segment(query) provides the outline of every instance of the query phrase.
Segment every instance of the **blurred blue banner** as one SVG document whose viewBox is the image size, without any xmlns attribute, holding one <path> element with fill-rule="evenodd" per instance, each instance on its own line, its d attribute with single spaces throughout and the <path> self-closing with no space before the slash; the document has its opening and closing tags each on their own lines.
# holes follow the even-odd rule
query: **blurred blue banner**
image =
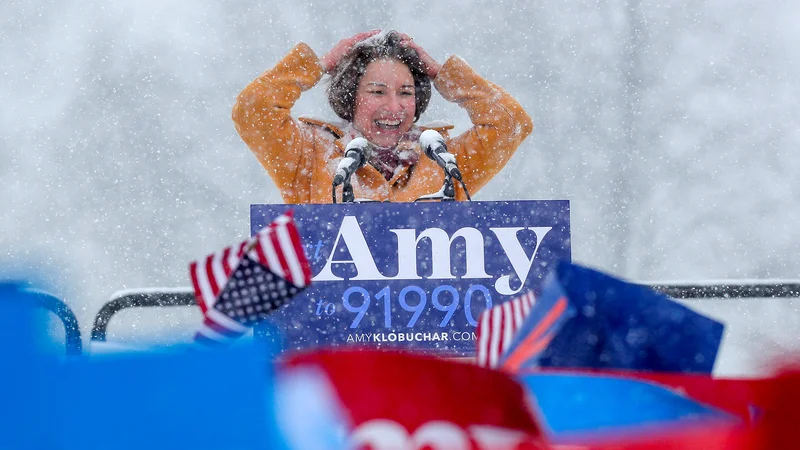
<svg viewBox="0 0 800 450">
<path fill-rule="evenodd" d="M 48 349 L 44 324 L 33 324 L 33 300 L 23 284 L 0 284 L 0 400 L 0 449 L 94 450 L 98 449 L 150 450 L 184 448 L 197 450 L 286 448 L 278 428 L 274 408 L 273 376 L 271 358 L 275 351 L 262 345 L 243 345 L 217 350 L 178 348 L 142 352 L 65 358 Z"/>
<path fill-rule="evenodd" d="M 516 372 L 539 367 L 580 368 L 604 368 L 677 372 L 711 373 L 720 344 L 724 328 L 722 324 L 702 315 L 647 287 L 622 281 L 606 274 L 566 262 L 560 262 L 548 276 L 543 285 L 541 294 L 501 362 L 501 366 Z"/>
<path fill-rule="evenodd" d="M 534 402 L 553 442 L 563 442 L 571 438 L 576 440 L 602 436 L 612 437 L 619 440 L 622 432 L 653 431 L 660 427 L 681 427 L 691 424 L 706 423 L 710 421 L 736 423 L 739 419 L 725 412 L 669 390 L 652 382 L 607 375 L 569 372 L 529 374 L 517 378 L 533 395 Z"/>
</svg>

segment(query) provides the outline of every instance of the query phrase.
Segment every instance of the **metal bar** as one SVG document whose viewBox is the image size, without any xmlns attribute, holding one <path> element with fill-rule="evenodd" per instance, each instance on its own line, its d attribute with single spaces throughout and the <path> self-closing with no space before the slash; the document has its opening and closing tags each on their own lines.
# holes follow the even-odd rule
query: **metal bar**
<svg viewBox="0 0 800 450">
<path fill-rule="evenodd" d="M 120 311 L 130 308 L 166 307 L 179 306 L 192 306 L 196 305 L 196 301 L 191 289 L 186 291 L 164 292 L 152 291 L 154 292 L 136 292 L 124 295 L 113 299 L 105 304 L 96 315 L 91 334 L 91 340 L 96 341 L 105 342 L 108 324 L 113 316 Z"/>
<path fill-rule="evenodd" d="M 65 350 L 68 356 L 78 356 L 82 354 L 82 339 L 79 324 L 73 311 L 63 301 L 52 295 L 42 292 L 31 290 L 26 291 L 35 299 L 36 306 L 53 312 L 61 321 L 64 327 L 65 333 Z"/>
<path fill-rule="evenodd" d="M 712 284 L 691 284 L 641 283 L 672 297 L 678 299 L 700 300 L 705 299 L 741 299 L 764 298 L 800 298 L 800 282 L 723 282 Z M 115 314 L 125 309 L 134 308 L 185 306 L 196 306 L 196 301 L 191 289 L 187 288 L 173 291 L 153 291 L 133 292 L 114 298 L 103 306 L 96 316 L 91 335 L 91 340 L 105 342 L 106 338 L 107 328 L 110 321 Z M 256 329 L 256 335 L 260 336 L 261 332 Z"/>
<path fill-rule="evenodd" d="M 741 299 L 764 298 L 800 298 L 800 283 L 793 282 L 779 283 L 734 283 L 696 285 L 688 284 L 654 284 L 649 286 L 671 297 L 679 299 Z"/>
</svg>

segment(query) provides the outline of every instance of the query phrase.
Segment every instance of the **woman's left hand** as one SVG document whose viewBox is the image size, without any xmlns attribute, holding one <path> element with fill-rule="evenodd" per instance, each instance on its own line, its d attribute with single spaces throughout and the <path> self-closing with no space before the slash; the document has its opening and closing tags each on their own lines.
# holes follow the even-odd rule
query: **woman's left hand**
<svg viewBox="0 0 800 450">
<path fill-rule="evenodd" d="M 435 79 L 442 66 L 420 46 L 414 42 L 413 38 L 400 32 L 401 39 L 401 44 L 409 47 L 415 50 L 418 54 L 425 67 L 426 73 L 430 79 Z"/>
</svg>

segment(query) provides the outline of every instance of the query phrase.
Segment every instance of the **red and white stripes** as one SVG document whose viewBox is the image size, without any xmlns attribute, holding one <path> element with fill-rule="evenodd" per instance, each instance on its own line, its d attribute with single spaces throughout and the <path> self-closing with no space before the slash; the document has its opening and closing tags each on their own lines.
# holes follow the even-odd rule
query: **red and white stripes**
<svg viewBox="0 0 800 450">
<path fill-rule="evenodd" d="M 255 237 L 256 242 L 250 253 L 251 258 L 258 260 L 261 264 L 267 267 L 273 272 L 300 288 L 307 286 L 311 281 L 311 270 L 303 249 L 302 242 L 298 231 L 291 216 L 283 215 L 276 219 L 268 226 L 259 231 Z"/>
<path fill-rule="evenodd" d="M 528 315 L 535 301 L 533 291 L 529 292 L 518 297 L 514 298 L 483 312 L 480 317 L 477 329 L 477 355 L 476 360 L 477 364 L 483 367 L 497 368 L 501 357 L 510 346 L 515 336 L 516 332 L 521 326 L 524 320 Z"/>
<path fill-rule="evenodd" d="M 246 251 L 250 257 L 299 288 L 307 286 L 311 281 L 311 270 L 302 246 L 302 241 L 291 214 L 286 214 L 279 217 L 248 240 L 225 248 L 202 259 L 191 263 L 189 268 L 196 299 L 205 317 L 203 325 L 195 338 L 223 342 L 232 340 L 247 332 L 248 328 L 213 308 L 228 280 Z"/>
</svg>

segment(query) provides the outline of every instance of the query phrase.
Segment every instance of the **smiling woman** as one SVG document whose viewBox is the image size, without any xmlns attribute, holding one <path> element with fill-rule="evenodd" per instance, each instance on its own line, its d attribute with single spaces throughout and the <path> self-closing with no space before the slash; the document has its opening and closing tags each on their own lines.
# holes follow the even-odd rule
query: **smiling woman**
<svg viewBox="0 0 800 450">
<path fill-rule="evenodd" d="M 404 132 L 410 129 L 415 119 L 415 94 L 413 78 L 409 69 L 403 63 L 389 59 L 376 60 L 368 66 L 359 84 L 356 96 L 357 100 L 353 117 L 354 126 L 363 133 L 365 138 L 377 145 L 388 147 L 396 145 Z"/>
<path fill-rule="evenodd" d="M 356 171 L 351 180 L 356 198 L 384 201 L 410 201 L 440 189 L 443 174 L 436 163 L 420 156 L 419 135 L 427 129 L 434 129 L 444 136 L 449 152 L 456 156 L 466 185 L 475 193 L 500 171 L 532 130 L 531 120 L 516 100 L 499 87 L 481 78 L 460 58 L 453 56 L 441 65 L 407 35 L 393 31 L 384 33 L 374 30 L 342 40 L 320 59 L 307 44 L 300 43 L 273 68 L 264 73 L 241 92 L 233 109 L 233 120 L 240 135 L 273 179 L 286 203 L 329 203 L 332 179 L 348 143 L 361 136 L 371 143 L 366 165 Z M 427 107 L 431 96 L 431 81 L 442 97 L 463 107 L 469 115 L 474 127 L 451 140 L 448 134 L 449 125 L 415 125 Z M 343 121 L 336 123 L 304 117 L 294 119 L 290 111 L 302 92 L 315 86 L 325 74 L 331 75 L 327 98 L 333 110 Z M 467 195 L 459 188 L 455 199 L 463 200 Z"/>
</svg>

